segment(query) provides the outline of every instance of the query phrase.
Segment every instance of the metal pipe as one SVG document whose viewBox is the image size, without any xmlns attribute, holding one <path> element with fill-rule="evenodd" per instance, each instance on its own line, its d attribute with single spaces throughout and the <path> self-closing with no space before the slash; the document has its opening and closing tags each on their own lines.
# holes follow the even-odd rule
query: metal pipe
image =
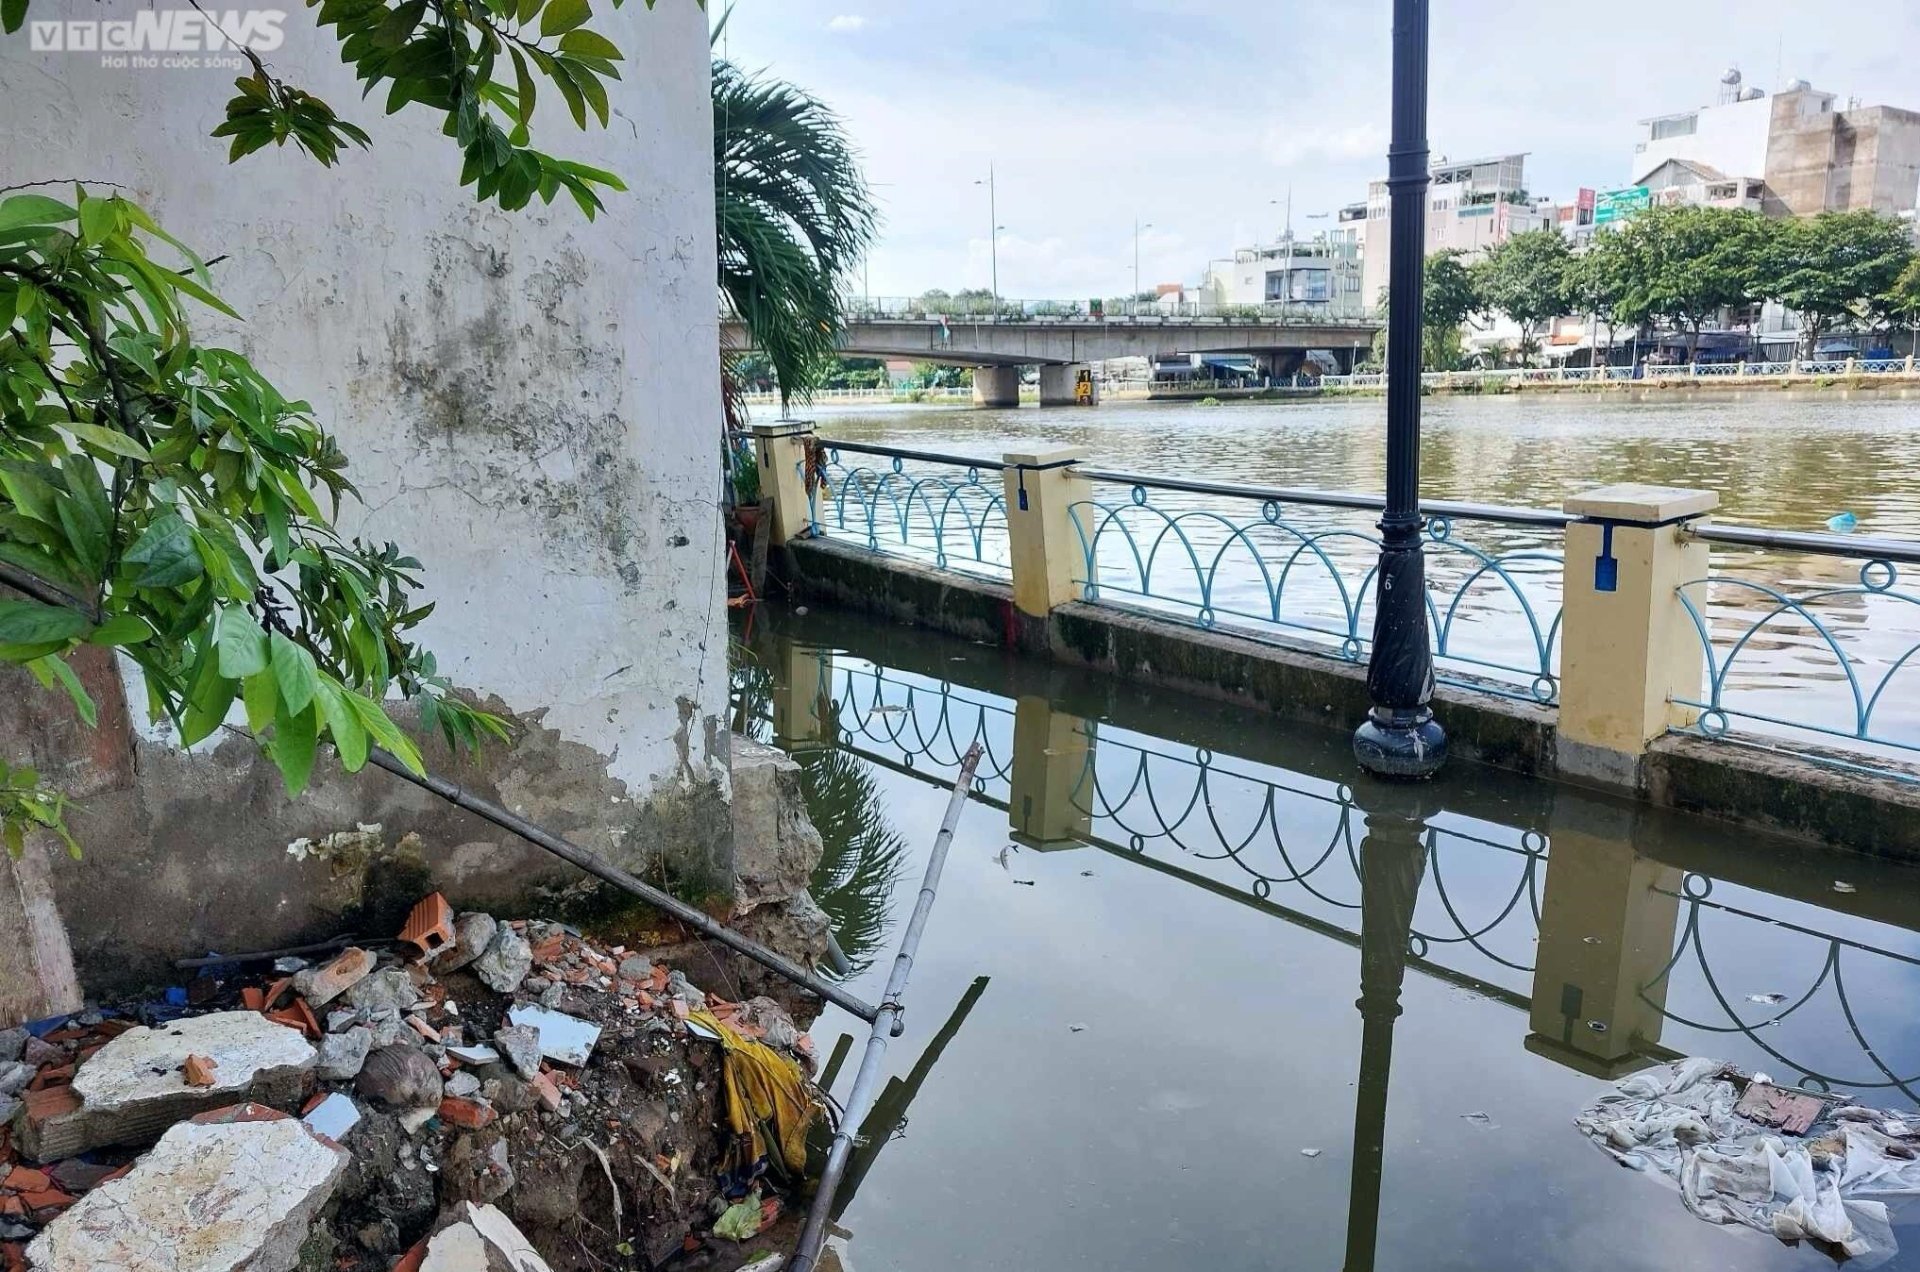
<svg viewBox="0 0 1920 1272">
<path fill-rule="evenodd" d="M 982 745 L 976 740 L 962 758 L 949 803 L 926 866 L 916 903 L 901 943 L 868 1039 L 862 1062 L 849 1095 L 789 1272 L 810 1272 L 815 1266 L 834 1198 L 849 1163 L 853 1137 L 872 1101 L 889 1035 L 901 1032 L 902 1000 L 918 945 L 927 922 L 949 848 L 982 755 Z"/>
<path fill-rule="evenodd" d="M 1704 521 L 1683 523 L 1680 533 L 1704 541 L 1739 546 L 1803 552 L 1826 556 L 1920 564 L 1920 541 L 1811 532 L 1781 531 Z"/>
<path fill-rule="evenodd" d="M 644 882 L 586 850 L 445 779 L 429 773 L 416 773 L 398 758 L 378 748 L 370 748 L 369 761 L 388 772 L 517 835 L 589 873 L 631 893 L 688 926 L 867 1021 L 878 1021 L 882 1011 L 786 958 L 715 921 L 700 910 Z"/>
<path fill-rule="evenodd" d="M 944 453 L 845 441 L 819 437 L 818 443 L 829 448 L 854 452 L 999 471 L 1006 467 L 1001 461 L 953 455 Z"/>
</svg>

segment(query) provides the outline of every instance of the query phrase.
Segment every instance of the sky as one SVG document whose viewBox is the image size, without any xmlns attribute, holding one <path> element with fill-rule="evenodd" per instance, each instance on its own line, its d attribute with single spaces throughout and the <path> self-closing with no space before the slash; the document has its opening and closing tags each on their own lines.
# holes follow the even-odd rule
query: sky
<svg viewBox="0 0 1920 1272">
<path fill-rule="evenodd" d="M 964 5 L 918 0 L 736 0 L 722 50 L 741 66 L 800 84 L 840 114 L 865 160 L 884 221 L 861 287 L 876 297 L 990 285 L 989 164 L 997 197 L 999 293 L 1010 298 L 1059 299 L 1114 296 L 1133 290 L 1136 220 L 1141 284 L 1199 280 L 1209 260 L 1279 233 L 1291 189 L 1294 231 L 1309 234 L 1385 172 L 1390 100 L 1390 0 L 1034 0 Z M 1586 7 L 1515 0 L 1439 0 L 1434 4 L 1429 132 L 1433 153 L 1458 160 L 1525 150 L 1531 192 L 1569 200 L 1578 188 L 1624 184 L 1639 119 L 1710 104 L 1728 66 L 1765 89 L 1801 77 L 1842 98 L 1920 109 L 1920 4 L 1902 2 L 1819 17 L 1793 0 L 1616 0 Z"/>
</svg>

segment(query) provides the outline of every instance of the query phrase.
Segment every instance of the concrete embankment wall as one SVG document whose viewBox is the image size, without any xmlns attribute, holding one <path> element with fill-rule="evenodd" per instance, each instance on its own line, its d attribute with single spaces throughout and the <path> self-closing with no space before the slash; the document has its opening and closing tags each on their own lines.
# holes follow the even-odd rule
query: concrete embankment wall
<svg viewBox="0 0 1920 1272">
<path fill-rule="evenodd" d="M 888 622 L 911 624 L 1199 696 L 1254 706 L 1291 720 L 1338 726 L 1359 722 L 1368 708 L 1363 666 L 1101 605 L 1071 602 L 1042 619 L 1019 612 L 1006 585 L 929 568 L 824 540 L 801 540 L 786 548 L 782 565 L 797 595 L 861 612 Z M 1920 786 L 1817 764 L 1780 753 L 1672 734 L 1653 743 L 1632 789 L 1598 788 L 1653 804 L 1752 825 L 1886 859 L 1920 863 Z M 1563 766 L 1554 709 L 1445 686 L 1435 698 L 1457 761 L 1490 765 L 1531 776 L 1591 784 Z"/>
</svg>

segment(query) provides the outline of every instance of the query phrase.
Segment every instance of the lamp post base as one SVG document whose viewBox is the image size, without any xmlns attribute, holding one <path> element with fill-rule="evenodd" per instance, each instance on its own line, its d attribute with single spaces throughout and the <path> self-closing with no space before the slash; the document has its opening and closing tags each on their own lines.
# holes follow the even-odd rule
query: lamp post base
<svg viewBox="0 0 1920 1272">
<path fill-rule="evenodd" d="M 1428 779 L 1443 765 L 1448 750 L 1445 732 L 1427 708 L 1411 712 L 1394 712 L 1375 708 L 1353 735 L 1353 749 L 1356 760 L 1372 775 L 1386 780 L 1415 781 Z"/>
</svg>

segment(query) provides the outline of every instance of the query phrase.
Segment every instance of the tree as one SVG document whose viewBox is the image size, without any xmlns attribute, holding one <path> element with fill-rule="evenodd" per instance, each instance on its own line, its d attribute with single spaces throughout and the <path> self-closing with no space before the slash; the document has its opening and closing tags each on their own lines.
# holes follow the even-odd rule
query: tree
<svg viewBox="0 0 1920 1272">
<path fill-rule="evenodd" d="M 418 750 L 380 705 L 392 691 L 418 701 L 423 723 L 461 744 L 506 734 L 501 722 L 452 696 L 431 655 L 407 636 L 433 608 L 413 603 L 421 564 L 394 545 L 342 539 L 321 505 L 355 493 L 342 473 L 346 460 L 304 402 L 289 400 L 242 356 L 192 340 L 190 304 L 240 317 L 216 296 L 205 264 L 132 201 L 75 188 L 72 204 L 42 193 L 15 193 L 0 202 L 0 595 L 0 662 L 23 666 L 45 687 L 63 690 L 90 726 L 97 710 L 68 660 L 83 644 L 114 649 L 140 667 L 152 718 L 168 720 L 186 745 L 211 735 L 236 701 L 293 795 L 304 789 L 322 740 L 355 772 L 377 744 L 419 770 Z M 625 189 L 615 175 L 537 151 L 528 146 L 539 78 L 556 88 L 579 127 L 610 118 L 604 79 L 618 79 L 619 49 L 589 28 L 590 0 L 523 0 L 482 5 L 466 0 L 319 0 L 317 15 L 369 91 L 386 83 L 388 114 L 410 106 L 437 111 L 466 158 L 460 182 L 508 211 L 567 192 L 591 220 L 605 191 Z M 229 138 L 229 161 L 289 142 L 327 167 L 370 138 L 316 97 L 271 75 L 246 32 L 221 31 L 252 64 L 212 136 Z M 0 764 L 0 841 L 17 854 L 30 828 L 48 828 L 77 849 L 64 824 L 65 796 L 29 768 Z M 25 24 L 31 0 L 0 0 L 0 28 L 12 35 Z M 156 243 L 174 249 L 180 261 L 162 265 L 150 255 Z M 512 63 L 512 86 L 495 76 Z"/>
<path fill-rule="evenodd" d="M 213 292 L 205 266 L 131 201 L 76 190 L 74 205 L 39 194 L 17 194 L 0 203 L 0 312 L 11 316 L 0 338 L 0 580 L 14 595 L 0 601 L 0 661 L 23 666 L 46 687 L 63 689 L 90 726 L 96 709 L 67 660 L 83 644 L 116 649 L 141 669 L 152 717 L 168 719 L 186 746 L 219 729 L 237 699 L 293 795 L 303 790 L 324 737 L 350 772 L 360 768 L 375 743 L 420 768 L 418 751 L 380 706 L 390 690 L 419 701 L 425 723 L 466 744 L 504 728 L 451 695 L 430 654 L 406 636 L 433 608 L 412 603 L 422 565 L 395 546 L 341 538 L 314 493 L 337 505 L 354 490 L 342 473 L 346 460 L 303 402 L 288 400 L 241 356 L 193 342 L 185 305 L 190 300 L 238 318 Z M 16 768 L 0 786 L 0 833 L 16 854 L 33 824 L 64 832 L 59 798 L 34 776 Z M 158 264 L 148 253 L 156 240 L 177 250 L 180 267 Z"/>
<path fill-rule="evenodd" d="M 1912 352 L 1920 355 L 1920 255 L 1917 255 L 1905 268 L 1880 301 L 1880 307 L 1890 320 L 1898 320 L 1908 327 L 1913 337 Z"/>
<path fill-rule="evenodd" d="M 1660 318 L 1687 332 L 1689 362 L 1696 357 L 1701 327 L 1723 309 L 1747 305 L 1763 294 L 1762 281 L 1769 258 L 1769 244 L 1778 224 L 1749 211 L 1697 206 L 1658 206 L 1638 215 L 1614 236 L 1619 241 L 1602 248 L 1606 290 L 1612 295 L 1615 315 L 1636 324 Z"/>
<path fill-rule="evenodd" d="M 1801 314 L 1808 357 L 1816 351 L 1818 338 L 1840 321 L 1860 316 L 1867 304 L 1889 293 L 1915 258 L 1910 232 L 1898 223 L 1866 209 L 1824 213 L 1810 219 L 1779 222 L 1768 260 L 1768 295 Z"/>
<path fill-rule="evenodd" d="M 1502 313 L 1519 326 L 1524 337 L 1530 337 L 1537 326 L 1567 312 L 1571 306 L 1570 291 L 1573 256 L 1567 240 L 1556 229 L 1544 228 L 1511 236 L 1472 267 L 1472 277 L 1482 306 L 1487 310 Z"/>
<path fill-rule="evenodd" d="M 772 363 L 784 405 L 807 392 L 834 355 L 845 324 L 841 284 L 869 248 L 877 218 L 857 156 L 837 117 L 817 100 L 790 84 L 751 77 L 721 58 L 711 66 L 720 293 L 745 328 L 750 342 Z"/>
<path fill-rule="evenodd" d="M 465 157 L 461 185 L 474 185 L 477 197 L 511 211 L 526 206 L 536 194 L 549 204 L 564 188 L 590 220 L 602 206 L 600 191 L 626 189 L 613 173 L 554 157 L 528 146 L 539 78 L 560 94 L 578 127 L 585 129 L 590 114 L 604 128 L 610 116 L 605 80 L 618 80 L 621 52 L 611 41 L 584 25 L 593 17 L 589 0 L 395 0 L 309 0 L 321 28 L 332 27 L 342 55 L 370 93 L 385 83 L 387 114 L 412 106 L 436 111 Z M 331 167 L 346 144 L 370 146 L 367 132 L 337 116 L 326 102 L 273 76 L 254 47 L 265 35 L 245 23 L 237 30 L 219 29 L 250 63 L 253 73 L 235 81 L 237 92 L 211 136 L 230 138 L 230 162 L 270 145 L 292 145 Z M 12 35 L 25 23 L 31 0 L 0 0 L 0 28 Z"/>
<path fill-rule="evenodd" d="M 1474 273 L 1465 261 L 1465 254 L 1457 249 L 1447 249 L 1427 257 L 1422 300 L 1422 365 L 1427 370 L 1449 370 L 1458 367 L 1462 352 L 1462 328 L 1473 314 L 1485 309 Z M 1385 364 L 1385 328 L 1391 305 L 1390 288 L 1381 288 L 1379 302 L 1382 327 L 1370 356 L 1374 362 Z"/>
</svg>

